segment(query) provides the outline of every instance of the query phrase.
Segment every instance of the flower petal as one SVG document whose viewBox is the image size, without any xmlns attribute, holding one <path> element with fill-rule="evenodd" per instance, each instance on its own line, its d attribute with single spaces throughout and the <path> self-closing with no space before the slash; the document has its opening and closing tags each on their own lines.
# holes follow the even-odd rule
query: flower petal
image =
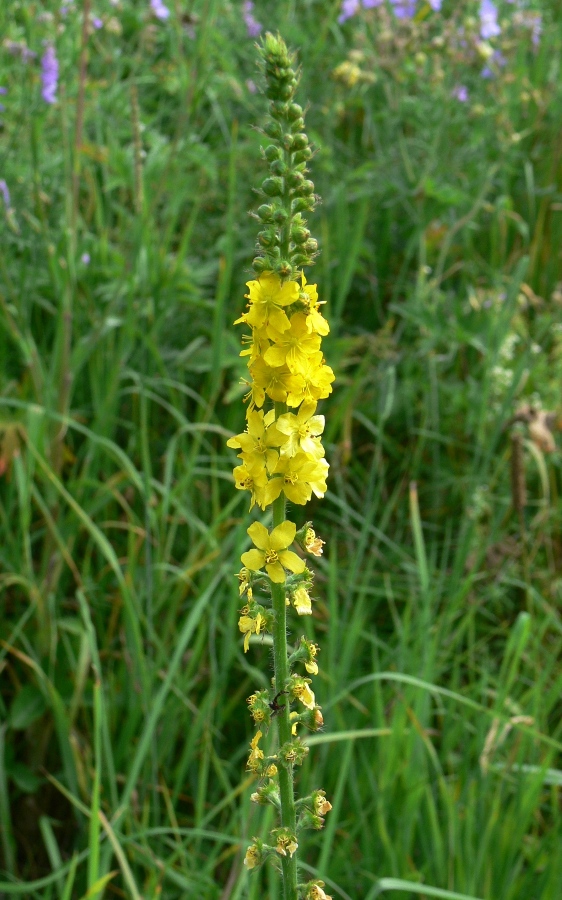
<svg viewBox="0 0 562 900">
<path fill-rule="evenodd" d="M 244 566 L 252 571 L 259 571 L 263 566 L 265 562 L 265 553 L 254 549 L 252 549 L 242 554 L 241 559 Z"/>
<path fill-rule="evenodd" d="M 266 565 L 266 571 L 272 582 L 277 583 L 284 583 L 286 579 L 285 573 L 283 567 L 280 562 L 274 562 L 276 563 Z"/>
<path fill-rule="evenodd" d="M 296 524 L 287 520 L 274 528 L 269 537 L 270 547 L 276 551 L 283 550 L 291 545 L 294 540 L 296 532 Z"/>
<path fill-rule="evenodd" d="M 305 568 L 305 561 L 292 551 L 288 550 L 283 550 L 278 553 L 278 557 L 283 566 L 296 574 L 299 574 L 303 572 Z"/>
<path fill-rule="evenodd" d="M 256 547 L 260 550 L 266 550 L 269 546 L 269 533 L 266 527 L 261 522 L 254 522 L 247 530 L 247 532 Z"/>
</svg>

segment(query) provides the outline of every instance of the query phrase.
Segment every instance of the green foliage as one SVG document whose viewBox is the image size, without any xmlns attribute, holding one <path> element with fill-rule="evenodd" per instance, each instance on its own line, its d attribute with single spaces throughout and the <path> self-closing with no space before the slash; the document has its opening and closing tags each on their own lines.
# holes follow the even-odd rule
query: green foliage
<svg viewBox="0 0 562 900">
<path fill-rule="evenodd" d="M 233 489 L 226 437 L 242 428 L 239 343 L 231 325 L 250 275 L 255 229 L 246 212 L 260 205 L 252 190 L 267 174 L 255 125 L 263 122 L 266 100 L 251 90 L 257 56 L 238 5 L 219 0 L 172 4 L 170 19 L 159 22 L 144 2 L 95 3 L 105 27 L 91 32 L 83 53 L 79 3 L 63 17 L 57 3 L 9 1 L 0 8 L 2 40 L 0 67 L 3 101 L 0 173 L 12 195 L 0 214 L 0 894 L 30 898 L 134 897 L 278 898 L 276 872 L 247 877 L 241 853 L 253 836 L 264 839 L 274 823 L 249 803 L 252 779 L 244 771 L 249 731 L 245 698 L 268 685 L 269 643 L 253 637 L 252 658 L 243 655 L 238 620 L 237 560 L 247 545 L 247 500 Z M 309 222 L 319 239 L 318 282 L 333 328 L 325 351 L 338 376 L 334 397 L 324 403 L 332 478 L 326 499 L 313 516 L 327 547 L 318 567 L 317 601 L 305 635 L 322 646 L 318 692 L 327 730 L 311 737 L 300 784 L 304 795 L 321 783 L 334 805 L 322 832 L 311 834 L 302 856 L 316 863 L 302 878 L 322 877 L 333 897 L 424 896 L 559 900 L 562 864 L 560 695 L 562 676 L 560 453 L 549 444 L 557 430 L 562 354 L 560 319 L 562 175 L 559 142 L 562 15 L 555 3 L 535 4 L 545 19 L 540 45 L 505 34 L 507 66 L 486 80 L 466 47 L 448 55 L 432 44 L 441 27 L 429 9 L 415 23 L 395 22 L 385 38 L 382 7 L 337 24 L 338 4 L 256 1 L 255 16 L 299 51 L 317 190 L 325 201 Z M 528 503 L 519 517 L 511 507 L 509 433 L 515 416 L 523 433 Z M 40 56 L 46 41 L 55 41 L 62 72 L 57 105 L 41 100 L 39 60 L 22 60 L 22 42 Z M 445 3 L 444 18 L 473 16 L 478 5 Z M 465 104 L 451 94 L 465 82 L 471 95 Z"/>
</svg>

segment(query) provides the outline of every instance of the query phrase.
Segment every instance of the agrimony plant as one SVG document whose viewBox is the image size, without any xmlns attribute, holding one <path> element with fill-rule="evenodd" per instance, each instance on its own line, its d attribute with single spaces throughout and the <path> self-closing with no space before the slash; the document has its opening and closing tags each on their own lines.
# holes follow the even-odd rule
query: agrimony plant
<svg viewBox="0 0 562 900">
<path fill-rule="evenodd" d="M 315 208 L 314 184 L 307 177 L 307 164 L 313 154 L 304 128 L 303 109 L 293 101 L 298 79 L 291 56 L 281 38 L 267 34 L 259 50 L 270 106 L 263 132 L 271 141 L 262 152 L 270 170 L 260 189 L 264 201 L 256 212 L 263 229 L 258 233 L 259 251 L 253 262 L 256 278 L 248 282 L 248 308 L 235 323 L 249 327 L 241 355 L 248 357 L 247 431 L 230 439 L 227 444 L 238 451 L 242 463 L 234 469 L 235 487 L 250 492 L 252 505 L 267 510 L 272 507 L 271 528 L 256 520 L 247 530 L 255 547 L 241 555 L 240 594 L 246 598 L 239 622 L 247 652 L 251 636 L 269 632 L 273 635 L 274 676 L 271 690 L 256 691 L 248 700 L 250 712 L 258 729 L 251 743 L 247 767 L 260 779 L 252 800 L 276 807 L 279 819 L 268 844 L 256 838 L 246 852 L 244 864 L 252 870 L 268 858 L 281 867 L 285 900 L 327 898 L 321 880 L 298 884 L 297 853 L 300 832 L 304 827 L 321 828 L 331 806 L 321 789 L 295 800 L 293 773 L 309 752 L 298 732 L 303 728 L 315 731 L 324 723 L 308 677 L 317 674 L 317 645 L 303 636 L 292 648 L 287 641 L 287 611 L 292 608 L 298 615 L 311 615 L 312 574 L 302 557 L 289 548 L 296 542 L 306 553 L 321 556 L 323 544 L 308 521 L 300 527 L 286 516 L 286 501 L 301 507 L 314 495 L 324 497 L 328 467 L 320 437 L 324 428 L 324 417 L 316 414 L 317 402 L 331 393 L 334 374 L 323 358 L 320 341 L 330 330 L 321 312 L 316 286 L 307 283 L 302 269 L 313 262 L 317 249 L 303 214 Z M 266 754 L 260 745 L 265 734 L 276 723 L 275 749 Z"/>
</svg>

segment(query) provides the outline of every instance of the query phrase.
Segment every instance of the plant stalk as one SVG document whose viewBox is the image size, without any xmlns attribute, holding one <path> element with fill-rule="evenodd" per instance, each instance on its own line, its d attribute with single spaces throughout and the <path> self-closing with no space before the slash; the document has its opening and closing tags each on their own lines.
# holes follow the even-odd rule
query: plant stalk
<svg viewBox="0 0 562 900">
<path fill-rule="evenodd" d="M 289 674 L 288 664 L 287 637 L 286 596 L 284 585 L 272 583 L 272 603 L 274 615 L 273 638 L 275 685 L 276 693 L 284 690 Z M 296 835 L 296 817 L 294 795 L 293 768 L 289 765 L 279 765 L 278 769 L 281 809 L 281 825 Z M 282 857 L 282 867 L 284 900 L 297 900 L 297 861 L 295 853 L 292 857 Z M 291 727 L 289 715 L 289 702 L 285 701 L 276 717 L 280 746 L 291 739 Z M 273 504 L 273 528 L 285 521 L 286 506 L 284 493 Z M 276 419 L 287 410 L 284 403 L 275 403 Z"/>
</svg>

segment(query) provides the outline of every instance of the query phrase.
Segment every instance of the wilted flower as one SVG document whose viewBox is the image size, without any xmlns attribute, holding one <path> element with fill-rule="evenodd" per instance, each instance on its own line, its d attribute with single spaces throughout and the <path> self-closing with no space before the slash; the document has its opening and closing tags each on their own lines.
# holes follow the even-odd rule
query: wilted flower
<svg viewBox="0 0 562 900">
<path fill-rule="evenodd" d="M 58 84 L 59 66 L 54 47 L 51 43 L 47 47 L 41 61 L 42 71 L 42 97 L 45 102 L 49 104 L 54 104 L 57 98 L 56 95 Z"/>
</svg>

